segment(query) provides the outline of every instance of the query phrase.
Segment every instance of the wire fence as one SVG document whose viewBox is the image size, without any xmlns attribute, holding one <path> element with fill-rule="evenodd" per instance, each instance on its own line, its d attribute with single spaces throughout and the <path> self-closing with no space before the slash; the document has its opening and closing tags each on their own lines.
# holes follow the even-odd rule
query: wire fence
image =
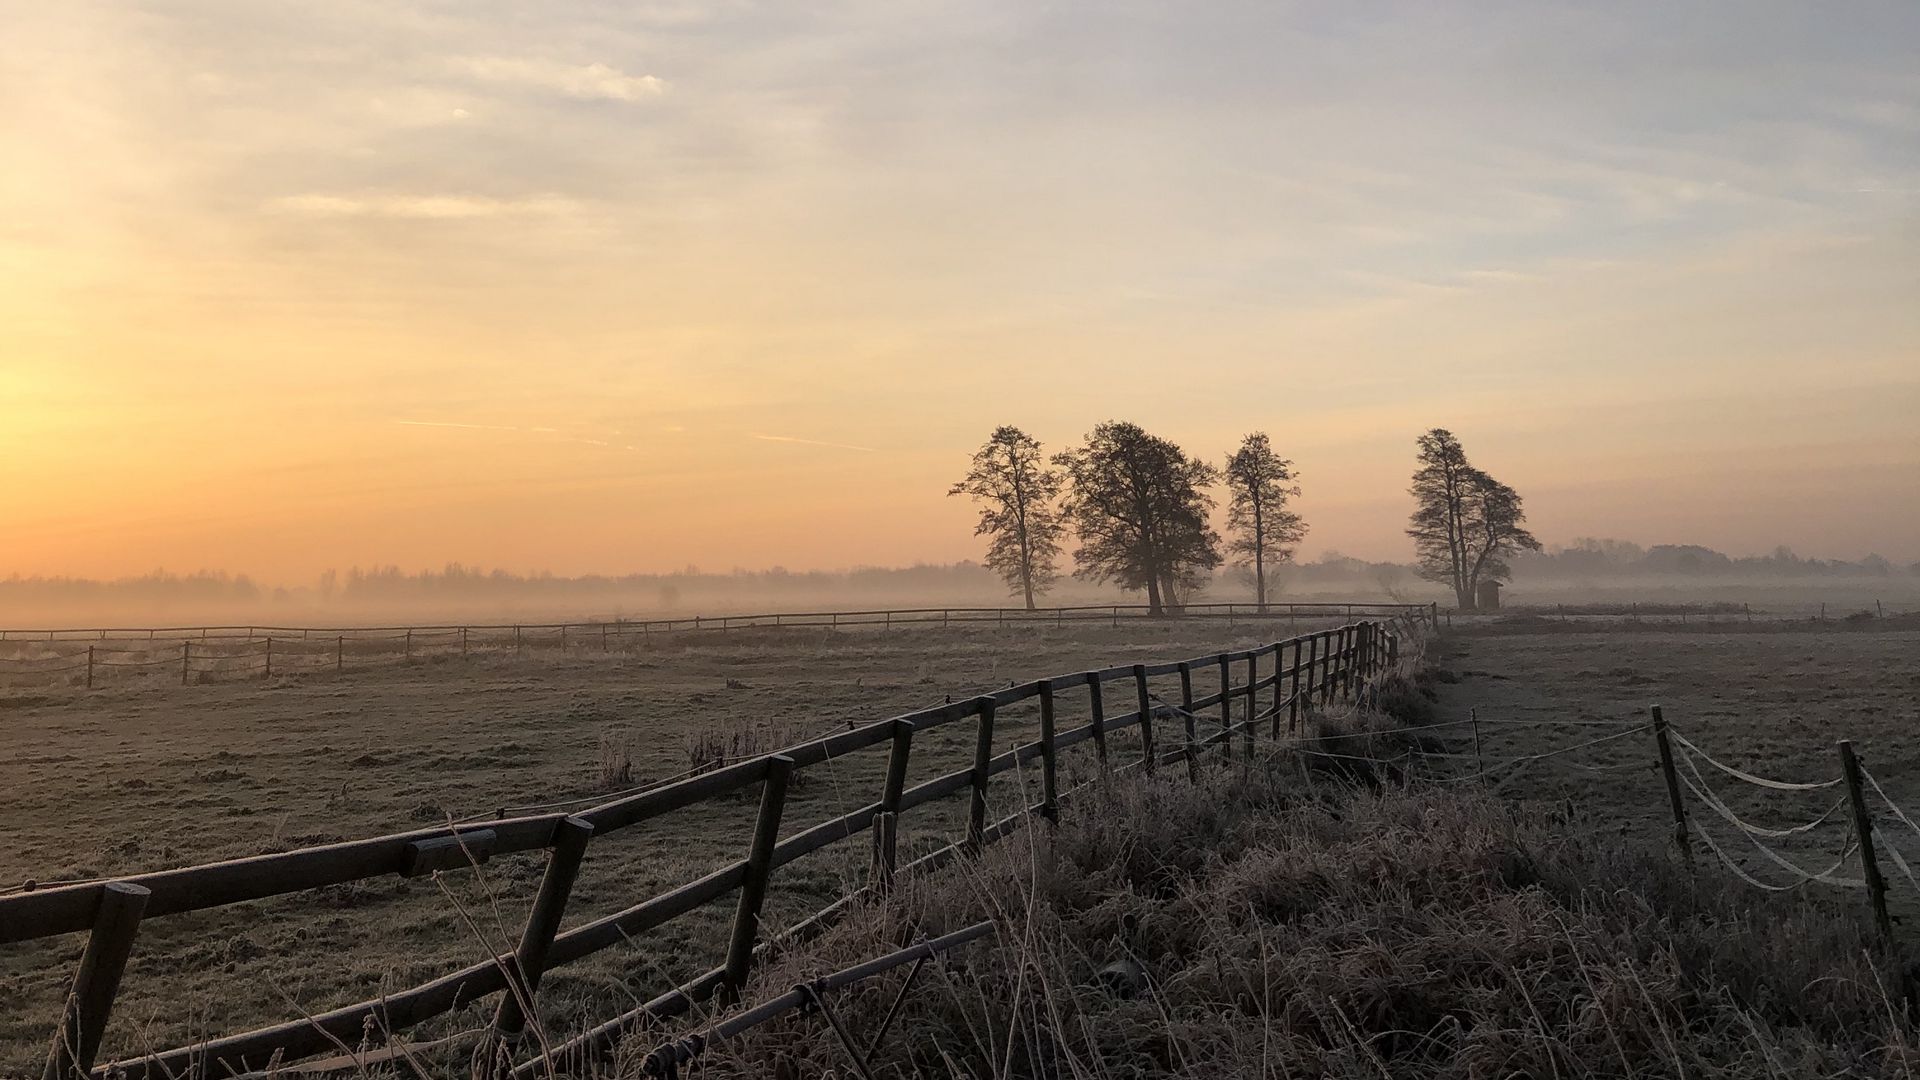
<svg viewBox="0 0 1920 1080">
<path fill-rule="evenodd" d="M 0 630 L 0 685 L 51 685 L 87 689 L 133 683 L 186 685 L 271 679 L 277 676 L 334 673 L 434 660 L 540 653 L 565 656 L 625 653 L 698 635 L 797 630 L 866 631 L 916 628 L 1106 626 L 1177 619 L 1215 621 L 1231 625 L 1270 626 L 1283 621 L 1294 635 L 1302 625 L 1402 618 L 1438 618 L 1434 605 L 1333 603 L 1199 604 L 1157 609 L 1142 604 L 1039 608 L 926 608 L 777 613 L 555 623 L 351 627 L 223 626 Z"/>
</svg>

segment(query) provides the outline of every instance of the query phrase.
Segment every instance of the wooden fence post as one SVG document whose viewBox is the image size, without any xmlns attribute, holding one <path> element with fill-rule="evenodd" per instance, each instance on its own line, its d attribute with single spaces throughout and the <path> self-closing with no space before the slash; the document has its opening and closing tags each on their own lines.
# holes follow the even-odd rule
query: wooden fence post
<svg viewBox="0 0 1920 1080">
<path fill-rule="evenodd" d="M 722 992 L 726 1000 L 737 1001 L 751 969 L 753 947 L 757 936 L 788 786 L 795 762 L 787 755 L 773 755 L 766 759 L 767 767 L 760 806 L 748 858 L 724 969 Z"/>
<path fill-rule="evenodd" d="M 1057 820 L 1057 773 L 1056 708 L 1052 680 L 1044 679 L 1039 682 L 1040 733 L 1042 772 L 1042 793 L 1041 816 L 1051 822 Z"/>
<path fill-rule="evenodd" d="M 188 685 L 192 641 L 182 641 L 182 648 L 181 684 L 184 686 Z"/>
<path fill-rule="evenodd" d="M 343 672 L 344 662 L 344 635 L 337 636 L 336 647 L 336 673 Z"/>
<path fill-rule="evenodd" d="M 272 677 L 273 637 L 270 635 L 265 638 L 264 669 L 263 679 L 270 681 Z"/>
<path fill-rule="evenodd" d="M 463 658 L 467 657 L 469 652 L 468 637 L 468 628 L 462 627 L 460 632 L 461 634 L 461 654 Z"/>
<path fill-rule="evenodd" d="M 1144 767 L 1148 774 L 1155 773 L 1157 765 L 1155 758 L 1156 752 L 1152 729 L 1153 707 L 1150 696 L 1145 664 L 1135 664 L 1133 668 L 1140 728 L 1144 751 Z"/>
<path fill-rule="evenodd" d="M 1199 775 L 1197 737 L 1191 666 L 1186 660 L 1176 664 L 1180 683 L 1181 705 L 1186 757 L 1190 779 L 1197 782 Z"/>
<path fill-rule="evenodd" d="M 544 875 L 512 961 L 507 965 L 508 987 L 501 1001 L 494 1022 L 494 1038 L 512 1043 L 523 1030 L 544 972 L 548 952 L 557 933 L 594 826 L 574 816 L 559 821 Z"/>
<path fill-rule="evenodd" d="M 412 654 L 413 631 L 409 628 L 405 633 L 404 658 L 405 662 L 410 662 Z"/>
<path fill-rule="evenodd" d="M 1246 756 L 1250 763 L 1255 757 L 1255 737 L 1257 729 L 1257 712 L 1258 698 L 1257 689 L 1258 677 L 1257 650 L 1250 650 L 1247 659 L 1247 678 L 1245 714 L 1245 724 L 1243 732 L 1243 739 Z"/>
<path fill-rule="evenodd" d="M 85 1080 L 92 1067 L 150 894 L 148 888 L 125 882 L 107 882 L 103 886 L 91 933 L 83 954 L 44 1073 L 45 1080 Z"/>
<path fill-rule="evenodd" d="M 1660 757 L 1661 766 L 1670 799 L 1670 806 L 1674 821 L 1674 838 L 1685 860 L 1691 865 L 1692 854 L 1685 807 L 1677 774 L 1674 765 L 1668 727 L 1661 705 L 1651 705 L 1650 711 Z"/>
<path fill-rule="evenodd" d="M 1107 766 L 1107 754 L 1106 737 L 1104 729 L 1104 707 L 1102 686 L 1097 674 L 1089 678 L 1090 707 L 1093 738 L 1097 757 L 1104 772 Z"/>
<path fill-rule="evenodd" d="M 872 879 L 877 888 L 884 889 L 891 887 L 897 862 L 897 821 L 907 777 L 915 725 L 909 720 L 895 721 L 874 839 L 875 845 Z M 879 824 L 884 818 L 886 825 Z"/>
<path fill-rule="evenodd" d="M 1301 696 L 1302 658 L 1303 642 L 1297 637 L 1292 640 L 1293 650 L 1293 658 L 1288 681 L 1289 690 L 1288 713 L 1288 731 L 1297 730 L 1300 710 Z M 1276 730 L 1279 723 L 1276 716 Z"/>
<path fill-rule="evenodd" d="M 94 688 L 94 680 L 95 646 L 89 645 L 87 653 L 86 680 L 86 688 L 90 690 Z"/>
<path fill-rule="evenodd" d="M 1231 738 L 1232 720 L 1231 704 L 1232 694 L 1232 684 L 1230 662 L 1226 653 L 1222 653 L 1216 658 L 1221 687 L 1220 698 L 1220 717 L 1222 728 L 1223 753 L 1230 759 L 1232 746 Z"/>
<path fill-rule="evenodd" d="M 1891 949 L 1894 945 L 1891 921 L 1886 902 L 1886 882 L 1879 869 L 1874 842 L 1872 818 L 1865 801 L 1861 783 L 1861 770 L 1851 740 L 1840 740 L 1838 744 L 1839 753 L 1863 868 L 1863 874 L 1874 916 L 1876 927 L 1884 943 Z"/>
<path fill-rule="evenodd" d="M 1278 738 L 1283 700 L 1282 690 L 1284 674 L 1284 642 L 1277 642 L 1272 646 L 1273 654 L 1273 671 L 1271 719 L 1271 737 Z"/>
<path fill-rule="evenodd" d="M 990 778 L 989 767 L 992 757 L 995 710 L 993 698 L 984 696 L 977 699 L 978 715 L 974 763 L 972 771 L 972 790 L 966 839 L 966 847 L 970 853 L 978 853 L 984 843 L 987 808 L 987 789 Z"/>
</svg>

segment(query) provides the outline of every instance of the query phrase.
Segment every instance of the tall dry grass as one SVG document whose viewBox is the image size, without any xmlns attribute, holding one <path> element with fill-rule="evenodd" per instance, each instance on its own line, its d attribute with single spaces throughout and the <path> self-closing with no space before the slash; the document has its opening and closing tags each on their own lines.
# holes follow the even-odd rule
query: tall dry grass
<svg viewBox="0 0 1920 1080">
<path fill-rule="evenodd" d="M 1195 784 L 1167 772 L 1088 791 L 1052 832 L 1038 827 L 995 847 L 966 869 L 905 886 L 894 899 L 862 909 L 810 948 L 778 958 L 760 974 L 749 1002 L 920 938 L 995 916 L 1002 933 L 928 969 L 872 1064 L 873 1076 L 1003 1078 L 1313 1077 L 1318 1078 L 1905 1077 L 1914 1075 L 1920 1047 L 1893 999 L 1894 970 L 1854 913 L 1809 897 L 1766 898 L 1704 867 L 1696 878 L 1667 856 L 1624 841 L 1612 826 L 1557 807 L 1514 805 L 1474 790 L 1371 788 L 1278 756 L 1258 766 L 1213 767 Z M 853 1076 L 847 1051 L 820 1016 L 785 1018 L 710 1051 L 697 1074 L 711 1078 Z M 841 993 L 833 1003 L 858 1042 L 874 1029 L 901 982 L 898 973 Z M 623 1049 L 621 1072 L 633 1076 L 650 1040 L 636 1037 Z"/>
</svg>

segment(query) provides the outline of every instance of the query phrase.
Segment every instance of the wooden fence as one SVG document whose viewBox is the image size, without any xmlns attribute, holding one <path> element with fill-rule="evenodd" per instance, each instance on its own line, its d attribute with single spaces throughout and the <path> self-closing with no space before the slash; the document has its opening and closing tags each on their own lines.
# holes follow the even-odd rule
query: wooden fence
<svg viewBox="0 0 1920 1080">
<path fill-rule="evenodd" d="M 1062 797 L 1056 764 L 1062 751 L 1091 741 L 1102 774 L 1182 763 L 1196 771 L 1201 752 L 1238 741 L 1251 756 L 1262 723 L 1278 738 L 1310 704 L 1360 696 L 1398 663 L 1403 642 L 1431 628 L 1431 610 L 1419 609 L 1258 646 L 1173 662 L 1122 666 L 1043 679 L 876 722 L 608 801 L 586 810 L 461 824 L 0 897 L 0 944 L 89 932 L 46 1067 L 47 1080 L 115 1074 L 133 1079 L 249 1072 L 354 1045 L 371 1029 L 391 1034 L 499 993 L 492 1029 L 503 1062 L 519 1047 L 543 972 L 629 940 L 732 893 L 736 900 L 724 964 L 558 1048 L 577 1061 L 606 1047 L 637 1019 L 674 1016 L 714 993 L 738 994 L 763 943 L 760 918 L 773 870 L 857 835 L 871 832 L 874 847 L 871 882 L 786 932 L 802 938 L 871 890 L 884 890 L 898 875 L 926 871 L 1007 834 L 1034 813 L 1051 820 Z M 414 988 L 280 1024 L 100 1066 L 93 1063 L 142 921 L 392 875 L 411 877 L 468 869 L 496 855 L 547 851 L 546 868 L 515 949 Z M 761 792 L 750 847 L 742 857 L 704 876 L 572 929 L 561 930 L 570 892 L 591 841 L 668 813 L 758 785 Z M 795 772 L 883 743 L 890 747 L 884 783 L 874 802 L 783 836 L 786 792 Z M 900 816 L 961 792 L 969 798 L 964 837 L 910 863 L 897 865 L 895 840 Z M 969 718 L 977 724 L 973 765 L 908 787 L 905 781 L 916 734 Z M 1039 761 L 1041 801 L 996 821 L 987 820 L 989 779 Z M 995 711 L 1031 699 L 1039 704 L 1039 739 L 994 754 Z M 1091 708 L 1089 723 L 1060 732 L 1055 723 L 1058 695 L 1085 687 Z M 1137 728 L 1142 754 L 1130 763 L 1108 761 L 1108 735 Z M 1127 683 L 1134 699 L 1132 711 L 1108 716 L 1102 687 Z M 1160 700 L 1148 680 L 1177 676 L 1178 705 Z M 511 1068 L 526 1080 L 548 1067 L 545 1054 Z M 1196 695 L 1195 676 L 1218 679 L 1217 691 Z M 1155 729 L 1157 720 L 1179 723 L 1172 737 Z"/>
<path fill-rule="evenodd" d="M 899 627 L 1107 625 L 1158 618 L 1219 620 L 1227 623 L 1288 621 L 1291 633 L 1300 623 L 1413 616 L 1438 617 L 1433 605 L 1345 603 L 1191 604 L 1157 616 L 1144 604 L 1041 608 L 929 608 L 777 613 L 563 623 L 356 627 L 224 626 L 0 630 L 0 681 L 68 683 L 86 688 L 141 677 L 188 685 L 196 681 L 232 681 L 405 663 L 428 658 L 558 650 L 564 654 L 625 651 L 669 635 L 708 634 L 764 629 L 884 630 Z"/>
</svg>

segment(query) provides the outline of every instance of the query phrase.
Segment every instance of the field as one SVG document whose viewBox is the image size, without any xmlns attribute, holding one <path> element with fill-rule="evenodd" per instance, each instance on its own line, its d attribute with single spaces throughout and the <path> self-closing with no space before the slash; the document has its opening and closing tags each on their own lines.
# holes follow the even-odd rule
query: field
<svg viewBox="0 0 1920 1080">
<path fill-rule="evenodd" d="M 1168 659 L 1271 641 L 1290 632 L 1284 620 L 1261 630 L 1217 622 L 995 631 L 743 632 L 619 654 L 448 657 L 409 666 L 241 684 L 26 693 L 0 698 L 0 818 L 8 822 L 0 882 L 96 878 L 360 837 L 571 798 L 600 802 L 609 790 L 684 773 L 694 737 L 742 735 L 758 751 L 1034 677 L 1127 662 Z M 172 1046 L 405 988 L 510 946 L 541 868 L 536 858 L 514 856 L 445 882 L 393 880 L 149 922 L 142 931 L 107 1041 L 110 1053 Z M 743 855 L 756 806 L 746 798 L 697 807 L 592 848 L 568 910 L 569 924 L 620 909 Z M 722 904 L 679 920 L 618 956 L 595 957 L 554 973 L 541 991 L 559 1023 L 657 993 L 716 964 L 729 911 Z M 8 950 L 0 976 L 0 1066 L 26 1068 L 43 1052 L 50 1021 L 81 944 L 77 936 Z M 787 807 L 788 832 L 875 799 L 886 765 L 883 747 L 808 770 Z M 778 874 L 768 916 L 784 926 L 843 893 L 848 877 L 864 871 L 865 844 L 854 842 L 839 862 L 812 858 Z M 964 766 L 974 754 L 972 725 L 953 724 L 916 741 L 911 782 Z M 957 835 L 964 799 L 917 810 L 902 823 L 903 859 Z M 1033 708 L 1004 709 L 996 728 L 996 750 L 1036 736 Z M 1037 797 L 1016 775 L 994 783 L 995 817 Z M 1082 696 L 1061 699 L 1061 727 L 1086 722 L 1087 702 Z M 1062 761 L 1070 776 L 1086 757 L 1077 749 Z"/>
<path fill-rule="evenodd" d="M 774 745 L 1045 674 L 1195 654 L 1285 637 L 1286 629 L 1177 625 L 843 634 L 755 633 L 615 656 L 444 659 L 404 668 L 246 684 L 0 697 L 1 882 L 99 877 L 386 832 L 667 778 L 689 767 L 688 738 L 749 725 Z M 1835 773 L 1833 740 L 1850 735 L 1896 799 L 1920 803 L 1920 747 L 1906 736 L 1920 717 L 1919 632 L 1775 629 L 1764 632 L 1536 627 L 1519 622 L 1454 635 L 1443 657 L 1438 720 L 1458 721 L 1477 708 L 1487 763 L 1561 747 L 1641 721 L 1647 704 L 1662 701 L 1672 722 L 1720 760 L 1770 776 L 1817 781 Z M 151 922 L 143 931 L 107 1044 L 111 1057 L 282 1019 L 416 983 L 509 946 L 538 873 L 538 862 L 514 856 L 445 883 L 397 880 Z M 567 922 L 602 914 L 709 870 L 743 852 L 755 807 L 746 799 L 686 812 L 592 850 Z M 1666 837 L 1665 803 L 1650 735 L 1629 737 L 1494 777 L 1511 794 L 1578 800 L 1585 822 L 1657 845 Z M 717 961 L 724 907 L 682 919 L 631 947 L 554 972 L 541 992 L 557 1024 L 651 995 Z M 0 1072 L 34 1068 L 81 942 L 73 938 L 10 949 L 0 964 Z M 820 766 L 790 804 L 788 821 L 807 824 L 872 799 L 885 766 L 882 752 Z M 865 858 L 857 841 L 840 862 L 803 862 L 777 877 L 771 919 L 783 925 L 837 895 Z M 914 780 L 966 763 L 973 751 L 970 727 L 952 724 L 916 747 Z M 1792 824 L 1825 810 L 1825 791 L 1784 803 L 1728 800 L 1743 815 L 1779 807 L 1775 824 Z M 956 830 L 958 805 L 908 821 L 908 853 Z M 1031 714 L 1009 709 L 995 742 L 1001 748 L 1033 735 Z M 996 816 L 1022 803 L 1018 776 L 995 781 Z M 1448 748 L 1471 754 L 1472 740 L 1453 727 Z M 1061 722 L 1084 722 L 1084 701 L 1074 699 Z"/>
</svg>

